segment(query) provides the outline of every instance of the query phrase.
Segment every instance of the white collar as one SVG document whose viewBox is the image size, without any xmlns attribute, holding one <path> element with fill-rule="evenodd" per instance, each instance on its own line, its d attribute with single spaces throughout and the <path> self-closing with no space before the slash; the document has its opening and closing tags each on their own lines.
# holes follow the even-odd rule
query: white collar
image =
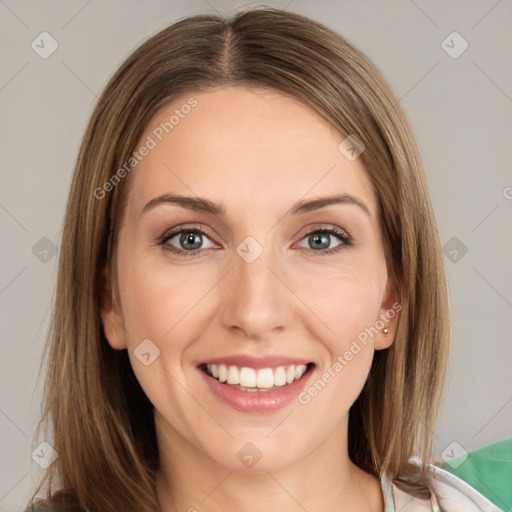
<svg viewBox="0 0 512 512">
<path fill-rule="evenodd" d="M 393 512 L 397 511 L 408 512 L 503 512 L 475 489 L 465 482 L 451 473 L 431 464 L 426 465 L 434 472 L 434 491 L 429 499 L 414 498 L 391 482 L 390 478 L 384 474 L 380 478 L 386 512 Z M 419 469 L 422 461 L 416 457 L 408 461 Z"/>
</svg>

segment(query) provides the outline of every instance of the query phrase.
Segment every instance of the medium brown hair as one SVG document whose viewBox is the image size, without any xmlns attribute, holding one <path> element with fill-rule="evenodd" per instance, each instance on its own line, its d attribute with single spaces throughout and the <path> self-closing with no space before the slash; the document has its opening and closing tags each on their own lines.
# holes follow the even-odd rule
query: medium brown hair
<svg viewBox="0 0 512 512">
<path fill-rule="evenodd" d="M 356 465 L 374 475 L 388 474 L 399 487 L 420 494 L 428 491 L 428 472 L 425 466 L 417 479 L 407 461 L 416 454 L 426 462 L 432 461 L 432 440 L 447 364 L 449 333 L 447 293 L 441 248 L 422 163 L 409 123 L 388 83 L 367 57 L 341 36 L 320 24 L 300 15 L 268 7 L 239 12 L 229 19 L 205 14 L 180 20 L 145 41 L 121 66 L 108 83 L 95 108 L 82 141 L 70 191 L 61 245 L 55 306 L 46 346 L 48 363 L 43 413 L 36 432 L 44 425 L 53 427 L 52 445 L 59 456 L 45 473 L 30 503 L 51 505 L 55 510 L 118 511 L 158 511 L 155 478 L 159 460 L 154 427 L 153 407 L 134 376 L 126 350 L 116 351 L 107 344 L 100 319 L 102 269 L 112 267 L 108 239 L 115 241 L 130 176 L 122 180 L 101 200 L 95 193 L 129 160 L 151 118 L 160 107 L 183 93 L 230 85 L 269 88 L 302 101 L 330 123 L 342 136 L 357 135 L 366 148 L 360 156 L 379 202 L 382 234 L 389 277 L 396 283 L 402 307 L 394 342 L 389 349 L 377 351 L 365 386 L 349 412 L 349 456 Z M 32 501 L 46 480 L 48 501 Z M 60 493 L 53 488 L 58 480 Z"/>
</svg>

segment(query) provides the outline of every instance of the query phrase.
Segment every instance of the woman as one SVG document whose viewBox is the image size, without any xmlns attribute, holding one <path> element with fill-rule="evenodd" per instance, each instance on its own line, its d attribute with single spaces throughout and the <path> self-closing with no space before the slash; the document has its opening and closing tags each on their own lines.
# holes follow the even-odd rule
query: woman
<svg viewBox="0 0 512 512">
<path fill-rule="evenodd" d="M 144 511 L 209 510 L 316 510 L 372 511 L 395 510 L 455 510 L 453 503 L 471 503 L 466 510 L 498 510 L 477 492 L 432 465 L 432 435 L 442 391 L 448 352 L 448 312 L 442 255 L 424 173 L 412 132 L 394 94 L 371 62 L 341 36 L 304 17 L 272 8 L 242 12 L 229 20 L 211 16 L 186 18 L 153 36 L 128 58 L 105 88 L 84 135 L 70 193 L 61 248 L 56 305 L 49 345 L 46 405 L 41 423 L 53 425 L 52 447 L 58 455 L 46 474 L 48 500 L 31 504 L 58 510 Z M 58 477 L 61 492 L 51 492 Z"/>
</svg>

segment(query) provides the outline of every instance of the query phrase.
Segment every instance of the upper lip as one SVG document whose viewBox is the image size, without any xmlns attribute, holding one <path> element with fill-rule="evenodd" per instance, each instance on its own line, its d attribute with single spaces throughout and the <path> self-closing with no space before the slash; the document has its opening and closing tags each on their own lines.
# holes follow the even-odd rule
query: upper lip
<svg viewBox="0 0 512 512">
<path fill-rule="evenodd" d="M 212 358 L 202 362 L 201 365 L 210 364 L 223 364 L 240 367 L 248 367 L 256 369 L 279 367 L 279 366 L 300 365 L 306 365 L 312 361 L 281 355 L 269 355 L 261 357 L 256 357 L 245 354 L 241 354 L 239 355 L 233 355 L 229 356 Z"/>
</svg>

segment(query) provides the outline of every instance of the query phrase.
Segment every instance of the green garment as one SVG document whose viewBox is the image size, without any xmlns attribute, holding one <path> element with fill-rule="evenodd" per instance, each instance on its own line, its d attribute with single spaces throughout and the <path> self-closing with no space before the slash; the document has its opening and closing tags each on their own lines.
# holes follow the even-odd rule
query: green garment
<svg viewBox="0 0 512 512">
<path fill-rule="evenodd" d="M 449 461 L 443 464 L 442 468 L 446 470 L 468 483 L 486 497 L 504 512 L 512 512 L 512 438 L 492 444 Z"/>
</svg>

